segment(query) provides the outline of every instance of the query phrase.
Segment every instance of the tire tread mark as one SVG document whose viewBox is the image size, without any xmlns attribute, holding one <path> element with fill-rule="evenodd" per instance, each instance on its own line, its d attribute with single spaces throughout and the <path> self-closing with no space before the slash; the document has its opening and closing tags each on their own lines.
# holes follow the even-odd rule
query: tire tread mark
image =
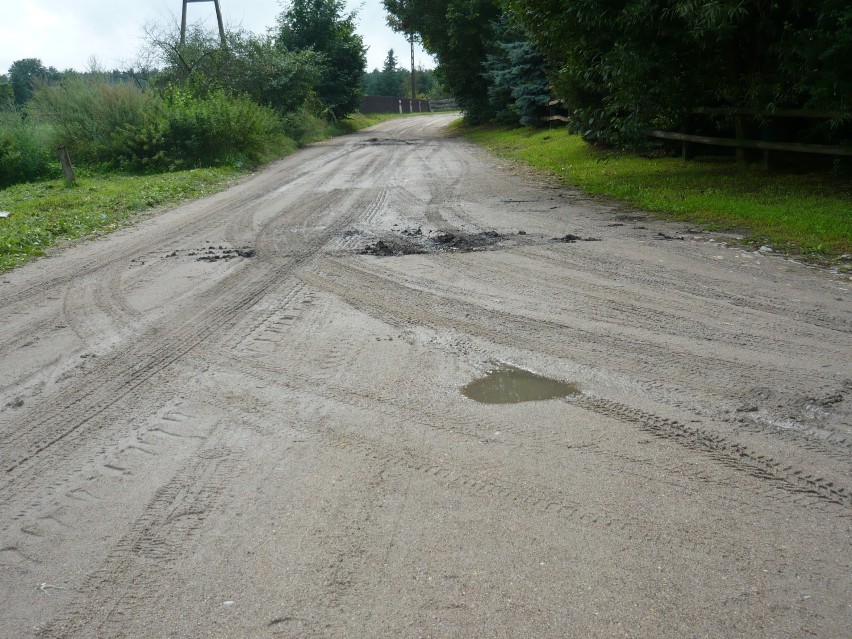
<svg viewBox="0 0 852 639">
<path fill-rule="evenodd" d="M 191 545 L 234 474 L 242 456 L 240 452 L 218 442 L 221 437 L 213 436 L 203 448 L 157 491 L 143 512 L 136 520 L 128 533 L 121 538 L 97 570 L 87 576 L 76 596 L 64 611 L 35 634 L 40 639 L 49 639 L 87 635 L 119 638 L 128 636 L 124 617 L 145 607 L 145 601 L 156 596 L 157 586 L 171 569 L 171 563 Z"/>
<path fill-rule="evenodd" d="M 848 510 L 852 505 L 852 493 L 846 489 L 824 479 L 760 454 L 722 434 L 705 429 L 686 425 L 672 419 L 665 418 L 604 398 L 582 395 L 564 400 L 595 413 L 618 418 L 623 421 L 635 424 L 644 432 L 663 439 L 676 442 L 688 449 L 705 453 L 718 462 L 756 478 L 770 482 L 785 491 L 813 496 L 823 501 L 842 506 Z M 852 516 L 847 512 L 846 517 Z"/>
</svg>

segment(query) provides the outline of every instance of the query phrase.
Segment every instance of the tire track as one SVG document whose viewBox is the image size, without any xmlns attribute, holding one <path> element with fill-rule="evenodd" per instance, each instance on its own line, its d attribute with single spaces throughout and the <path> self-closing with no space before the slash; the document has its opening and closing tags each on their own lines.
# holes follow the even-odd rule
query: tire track
<svg viewBox="0 0 852 639">
<path fill-rule="evenodd" d="M 362 456 L 372 468 L 392 468 L 401 473 L 411 472 L 444 486 L 485 499 L 497 500 L 539 515 L 552 516 L 573 527 L 575 531 L 609 535 L 613 542 L 617 539 L 656 545 L 699 557 L 705 556 L 708 546 L 708 540 L 670 534 L 661 530 L 659 523 L 652 518 L 645 519 L 625 512 L 605 511 L 598 506 L 594 511 L 567 496 L 564 492 L 546 484 L 500 477 L 500 470 L 492 471 L 473 467 L 457 458 L 450 463 L 422 454 L 414 448 L 386 440 L 361 435 L 343 427 L 331 425 L 327 419 L 304 423 L 291 423 L 287 426 L 310 436 L 319 435 L 337 449 Z M 343 580 L 349 587 L 351 580 Z M 307 400 L 310 406 L 311 401 L 309 392 Z"/>
<path fill-rule="evenodd" d="M 745 489 L 733 479 L 712 477 L 690 466 L 653 461 L 653 466 L 664 475 L 687 477 L 699 485 L 714 484 L 725 493 L 725 500 L 740 510 L 777 513 L 781 508 L 806 505 L 818 508 L 821 512 L 842 518 L 852 518 L 847 510 L 852 504 L 849 489 L 757 453 L 744 444 L 706 428 L 695 427 L 605 399 L 584 394 L 575 398 L 561 400 L 589 412 L 613 419 L 618 423 L 638 426 L 640 431 L 703 454 L 716 463 L 758 480 L 755 492 L 765 505 L 738 494 Z M 455 411 L 452 422 L 446 422 L 445 413 L 427 404 L 414 404 L 393 394 L 353 388 L 336 379 L 331 366 L 323 367 L 324 375 L 310 376 L 299 373 L 303 366 L 286 368 L 232 356 L 227 363 L 228 368 L 295 392 L 364 411 L 367 416 L 380 415 L 392 422 L 402 419 L 408 424 L 455 439 L 461 438 L 473 441 L 489 440 L 496 425 L 468 418 L 463 412 Z M 500 432 L 518 438 L 516 443 L 500 443 L 519 456 L 544 456 L 558 450 L 571 454 L 590 455 L 609 462 L 622 473 L 624 464 L 634 465 L 647 476 L 646 461 L 621 456 L 605 449 L 600 441 L 577 443 L 556 432 L 540 432 L 523 425 L 501 422 L 499 426 Z M 334 361 L 338 366 L 353 359 L 334 350 Z M 784 500 L 785 493 L 795 498 L 809 497 L 808 503 Z M 844 508 L 824 508 L 827 502 Z M 768 481 L 765 490 L 758 487 Z"/>
<path fill-rule="evenodd" d="M 35 459 L 59 444 L 64 445 L 55 455 L 68 455 L 82 437 L 84 426 L 88 435 L 109 424 L 101 420 L 96 425 L 92 421 L 122 398 L 149 382 L 162 370 L 178 361 L 202 343 L 224 330 L 296 269 L 311 259 L 353 216 L 352 210 L 344 207 L 348 214 L 343 214 L 322 233 L 309 240 L 287 259 L 275 255 L 274 229 L 287 223 L 287 218 L 274 220 L 258 240 L 259 251 L 271 264 L 263 263 L 263 267 L 236 271 L 223 281 L 214 300 L 203 299 L 171 321 L 170 325 L 151 328 L 128 350 L 99 358 L 96 371 L 83 377 L 53 398 L 22 415 L 15 431 L 5 433 L 0 443 L 6 482 L 0 486 L 0 504 L 4 504 L 13 490 L 20 490 L 20 481 L 28 481 L 50 465 L 50 457 L 36 464 Z M 310 213 L 343 205 L 346 194 L 334 192 L 307 205 L 305 210 Z"/>
<path fill-rule="evenodd" d="M 83 636 L 134 637 L 127 619 L 151 608 L 161 584 L 166 580 L 175 559 L 186 554 L 211 513 L 216 507 L 224 490 L 244 461 L 242 453 L 224 443 L 222 433 L 212 433 L 203 448 L 157 491 L 129 532 L 120 539 L 99 568 L 85 579 L 79 591 L 61 614 L 35 633 L 41 639 Z"/>
<path fill-rule="evenodd" d="M 672 419 L 665 418 L 603 398 L 581 396 L 565 400 L 576 404 L 591 412 L 618 418 L 622 421 L 637 424 L 642 431 L 663 439 L 673 441 L 686 448 L 709 455 L 713 459 L 727 466 L 761 480 L 768 481 L 785 491 L 810 495 L 827 502 L 846 508 L 845 518 L 852 519 L 852 491 L 822 477 L 816 476 L 757 452 L 725 435 L 706 429 L 688 426 Z"/>
<path fill-rule="evenodd" d="M 689 277 L 683 271 L 671 272 L 663 270 L 649 271 L 648 262 L 641 262 L 620 254 L 617 258 L 598 251 L 581 254 L 529 251 L 534 259 L 547 261 L 568 270 L 614 274 L 621 280 L 628 281 L 653 291 L 675 291 L 687 299 L 699 298 L 718 303 L 722 301 L 736 308 L 743 308 L 802 323 L 803 327 L 814 326 L 847 334 L 852 332 L 852 321 L 846 318 L 831 315 L 824 309 L 811 310 L 800 306 L 780 303 L 765 297 L 751 296 L 732 292 L 731 280 L 717 276 L 706 268 L 706 260 L 696 260 L 693 277 Z M 776 275 L 772 283 L 777 287 L 783 287 L 785 283 L 782 277 Z"/>
<path fill-rule="evenodd" d="M 124 265 L 149 253 L 152 246 L 167 246 L 174 238 L 210 234 L 229 218 L 230 210 L 242 211 L 241 221 L 252 219 L 257 212 L 284 189 L 293 188 L 314 177 L 317 170 L 331 168 L 357 148 L 351 143 L 338 148 L 317 146 L 319 157 L 298 163 L 285 159 L 269 171 L 248 180 L 224 192 L 181 206 L 177 210 L 184 212 L 180 217 L 168 217 L 164 223 L 145 232 L 125 235 L 118 243 L 86 244 L 86 260 L 63 261 L 62 269 L 54 271 L 51 260 L 43 261 L 47 272 L 31 283 L 13 287 L 0 287 L 0 304 L 10 315 L 30 307 L 34 301 L 44 299 L 54 292 L 101 273 L 121 272 Z M 10 331 L 16 331 L 22 336 L 7 332 L 0 344 L 0 361 L 12 354 L 34 334 L 41 334 L 52 328 L 63 315 L 61 311 L 56 311 L 41 319 L 16 328 L 12 326 Z"/>
<path fill-rule="evenodd" d="M 470 304 L 443 298 L 421 291 L 413 298 L 402 287 L 376 286 L 377 276 L 367 273 L 352 265 L 345 272 L 349 279 L 331 281 L 305 272 L 302 279 L 339 297 L 363 312 L 373 315 L 394 326 L 424 325 L 439 329 L 450 328 L 500 344 L 523 348 L 535 352 L 548 352 L 571 359 L 577 359 L 577 349 L 560 349 L 560 340 L 565 340 L 567 327 L 561 326 L 562 331 L 550 333 L 546 329 L 553 329 L 552 323 L 523 320 L 502 312 L 492 311 Z M 799 469 L 785 467 L 782 463 L 749 450 L 723 436 L 687 427 L 666 426 L 666 421 L 643 413 L 641 421 L 631 410 L 608 407 L 607 411 L 621 419 L 634 422 L 638 420 L 654 433 L 666 432 L 674 440 L 687 441 L 697 450 L 719 456 L 718 460 L 755 477 L 782 483 L 795 492 L 805 492 L 846 507 L 852 504 L 847 489 L 835 486 L 829 481 L 811 475 Z M 726 363 L 698 356 L 698 366 L 705 368 L 713 365 L 724 370 Z M 368 292 L 373 290 L 396 290 L 394 299 L 372 297 Z M 322 268 L 325 273 L 330 269 L 342 278 L 344 270 L 325 262 Z M 659 372 L 661 357 L 649 361 L 649 367 Z M 623 343 L 608 350 L 617 353 L 629 352 Z M 588 407 L 606 412 L 603 405 L 589 403 Z M 708 375 L 696 367 L 689 368 L 706 379 Z M 811 449 L 819 448 L 815 442 L 807 442 Z M 489 321 L 480 321 L 484 315 L 489 317 Z M 727 450 L 734 451 L 730 455 L 722 453 Z M 580 330 L 591 338 L 596 336 Z M 357 285 L 358 278 L 365 282 Z"/>
<path fill-rule="evenodd" d="M 669 335 L 702 341 L 711 339 L 716 342 L 735 345 L 754 354 L 783 352 L 786 357 L 811 354 L 815 348 L 823 348 L 829 358 L 838 355 L 834 350 L 824 348 L 826 340 L 831 334 L 822 333 L 803 343 L 801 327 L 778 326 L 777 316 L 766 318 L 764 313 L 752 313 L 747 319 L 747 328 L 734 332 L 723 325 L 724 313 L 719 303 L 706 303 L 697 309 L 695 303 L 682 303 L 673 307 L 672 302 L 649 291 L 643 291 L 640 301 L 634 302 L 632 293 L 619 291 L 616 299 L 611 280 L 602 275 L 595 277 L 584 270 L 583 277 L 567 275 L 563 272 L 540 268 L 542 251 L 536 252 L 511 249 L 512 255 L 524 256 L 526 268 L 519 270 L 517 265 L 506 266 L 498 259 L 490 259 L 487 276 L 475 267 L 479 256 L 459 255 L 456 260 L 471 267 L 464 270 L 467 279 L 480 290 L 488 290 L 497 282 L 511 290 L 524 290 L 529 299 L 557 299 L 573 316 L 587 320 L 656 332 L 663 330 Z M 447 283 L 447 291 L 459 297 L 470 296 L 470 287 L 464 288 Z M 424 280 L 418 287 L 429 286 Z M 536 272 L 541 272 L 541 278 L 536 278 Z"/>
<path fill-rule="evenodd" d="M 337 295 L 355 308 L 400 328 L 421 325 L 437 329 L 451 329 L 480 337 L 494 343 L 540 352 L 547 352 L 598 367 L 608 365 L 619 371 L 629 365 L 631 374 L 647 382 L 664 378 L 683 379 L 689 386 L 675 389 L 682 398 L 697 391 L 710 392 L 722 398 L 740 397 L 743 388 L 751 387 L 754 379 L 770 380 L 778 391 L 793 396 L 802 391 L 801 387 L 792 385 L 786 376 L 779 376 L 776 368 L 748 361 L 732 362 L 712 355 L 674 349 L 678 345 L 651 342 L 636 336 L 615 334 L 588 330 L 567 322 L 521 316 L 516 313 L 485 307 L 470 301 L 439 295 L 431 290 L 410 288 L 392 276 L 349 260 L 345 268 L 339 261 L 327 260 L 317 273 L 306 273 L 301 277 L 313 285 Z M 374 290 L 394 290 L 393 299 L 373 295 Z M 827 385 L 837 380 L 825 378 L 820 380 L 815 372 L 813 381 Z"/>
</svg>

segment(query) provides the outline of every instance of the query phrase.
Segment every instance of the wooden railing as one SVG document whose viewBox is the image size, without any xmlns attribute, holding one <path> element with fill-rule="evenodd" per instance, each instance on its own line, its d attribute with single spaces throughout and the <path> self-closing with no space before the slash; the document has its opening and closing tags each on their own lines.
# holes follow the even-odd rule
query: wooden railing
<svg viewBox="0 0 852 639">
<path fill-rule="evenodd" d="M 433 100 L 430 102 L 433 111 L 453 111 L 458 110 L 458 105 L 455 98 L 449 98 L 447 99 Z"/>
<path fill-rule="evenodd" d="M 652 130 L 645 132 L 649 137 L 682 142 L 682 156 L 685 161 L 694 157 L 694 144 L 741 149 L 762 150 L 762 162 L 765 169 L 771 169 L 773 162 L 773 152 L 807 153 L 834 156 L 852 156 L 852 149 L 833 145 L 800 143 L 774 140 L 775 128 L 771 125 L 775 118 L 789 118 L 833 120 L 849 119 L 851 114 L 833 111 L 821 111 L 801 109 L 779 109 L 769 112 L 760 113 L 749 109 L 717 107 L 699 107 L 690 110 L 689 115 L 720 115 L 734 118 L 737 131 L 742 131 L 742 118 L 758 119 L 763 123 L 761 127 L 761 139 L 749 139 L 738 136 L 733 138 L 692 134 L 691 130 L 693 123 L 692 118 L 687 117 L 681 132 Z"/>
<path fill-rule="evenodd" d="M 548 102 L 548 115 L 539 118 L 540 121 L 549 123 L 558 122 L 567 123 L 571 120 L 566 114 L 565 116 L 566 111 L 564 107 L 564 101 L 560 99 L 555 99 Z"/>
</svg>

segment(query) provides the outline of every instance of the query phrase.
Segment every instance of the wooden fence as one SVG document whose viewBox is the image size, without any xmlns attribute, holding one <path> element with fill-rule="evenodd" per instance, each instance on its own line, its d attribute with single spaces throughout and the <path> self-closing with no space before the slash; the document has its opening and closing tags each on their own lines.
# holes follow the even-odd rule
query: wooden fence
<svg viewBox="0 0 852 639">
<path fill-rule="evenodd" d="M 454 111 L 458 110 L 458 104 L 454 98 L 447 98 L 449 99 L 434 100 L 430 102 L 433 111 Z"/>
<path fill-rule="evenodd" d="M 798 109 L 778 109 L 771 112 L 757 112 L 748 109 L 716 107 L 699 107 L 689 111 L 680 132 L 652 130 L 646 132 L 649 137 L 681 142 L 682 156 L 685 161 L 695 156 L 695 145 L 735 148 L 739 152 L 749 149 L 762 151 L 762 166 L 768 170 L 772 168 L 776 152 L 781 152 L 815 154 L 834 156 L 852 156 L 852 149 L 830 144 L 812 144 L 779 140 L 779 131 L 776 125 L 779 119 L 797 119 L 805 121 L 818 120 L 848 120 L 852 115 L 839 112 Z M 731 118 L 734 124 L 734 137 L 711 136 L 695 134 L 696 118 L 701 116 L 721 116 Z M 760 139 L 747 138 L 744 133 L 747 123 L 752 124 L 751 129 L 760 129 Z"/>
<path fill-rule="evenodd" d="M 388 96 L 365 96 L 362 101 L 361 109 L 361 113 L 406 113 L 431 112 L 430 102 L 426 100 L 404 98 Z"/>
</svg>

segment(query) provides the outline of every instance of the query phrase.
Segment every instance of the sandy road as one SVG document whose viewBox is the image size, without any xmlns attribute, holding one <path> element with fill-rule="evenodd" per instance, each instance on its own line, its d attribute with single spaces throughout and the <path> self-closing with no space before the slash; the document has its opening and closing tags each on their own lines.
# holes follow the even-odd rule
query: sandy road
<svg viewBox="0 0 852 639">
<path fill-rule="evenodd" d="M 721 245 L 722 238 L 644 219 L 643 214 L 590 201 L 495 161 L 483 152 L 442 134 L 447 115 L 397 121 L 305 150 L 219 195 L 169 211 L 104 239 L 82 244 L 1 277 L 0 295 L 0 637 L 848 637 L 852 623 L 852 282 L 831 273 Z M 505 362 L 578 385 L 582 393 L 563 399 L 502 405 L 477 404 L 459 391 L 495 362 Z M 467 253 L 433 241 L 442 232 L 461 236 L 496 230 L 490 245 Z M 378 242 L 423 246 L 423 254 L 381 257 L 360 254 Z M 601 241 L 558 242 L 568 234 Z"/>
</svg>

